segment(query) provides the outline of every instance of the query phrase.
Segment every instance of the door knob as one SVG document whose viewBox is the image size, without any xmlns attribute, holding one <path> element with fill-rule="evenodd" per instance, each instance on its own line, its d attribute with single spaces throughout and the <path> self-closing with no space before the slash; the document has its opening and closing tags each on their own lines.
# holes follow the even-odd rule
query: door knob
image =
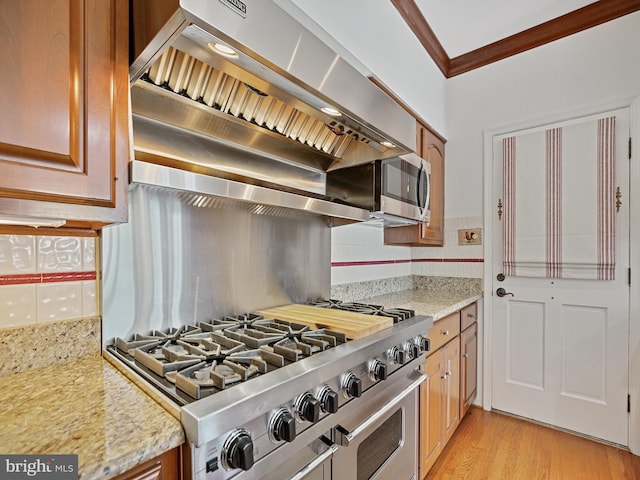
<svg viewBox="0 0 640 480">
<path fill-rule="evenodd" d="M 503 297 L 507 295 L 515 296 L 514 295 L 514 294 L 510 292 L 508 292 L 503 288 L 501 287 L 496 290 L 496 295 L 499 297 Z"/>
</svg>

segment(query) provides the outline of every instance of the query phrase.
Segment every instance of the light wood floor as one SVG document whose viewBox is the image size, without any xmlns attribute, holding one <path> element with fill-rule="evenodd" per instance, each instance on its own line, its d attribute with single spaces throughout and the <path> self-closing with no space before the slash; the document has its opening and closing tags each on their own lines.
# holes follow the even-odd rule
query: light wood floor
<svg viewBox="0 0 640 480">
<path fill-rule="evenodd" d="M 574 435 L 498 413 L 486 412 L 479 408 L 472 408 L 465 418 L 424 480 L 454 479 L 477 480 L 483 479 L 496 480 L 504 479 L 513 480 L 616 480 L 621 479 L 640 480 L 640 456 L 635 456 L 626 451 Z"/>
</svg>

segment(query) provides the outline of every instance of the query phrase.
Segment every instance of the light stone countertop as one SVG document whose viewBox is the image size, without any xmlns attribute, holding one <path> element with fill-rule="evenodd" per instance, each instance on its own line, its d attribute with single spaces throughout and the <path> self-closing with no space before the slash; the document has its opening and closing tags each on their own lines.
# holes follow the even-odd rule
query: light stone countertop
<svg viewBox="0 0 640 480">
<path fill-rule="evenodd" d="M 416 314 L 432 316 L 435 322 L 465 307 L 478 300 L 483 296 L 482 292 L 475 293 L 454 291 L 417 289 L 411 289 L 370 297 L 362 300 L 361 302 L 382 305 L 386 308 L 405 308 L 414 310 Z"/>
<path fill-rule="evenodd" d="M 0 454 L 78 454 L 79 479 L 87 480 L 111 478 L 141 463 L 184 443 L 185 437 L 179 421 L 132 383 L 100 356 L 93 356 L 61 366 L 52 366 L 0 378 Z"/>
</svg>

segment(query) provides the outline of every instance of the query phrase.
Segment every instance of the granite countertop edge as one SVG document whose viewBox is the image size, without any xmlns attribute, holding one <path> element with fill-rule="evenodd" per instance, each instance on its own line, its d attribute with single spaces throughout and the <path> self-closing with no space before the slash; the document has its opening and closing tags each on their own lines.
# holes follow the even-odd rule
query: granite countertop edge
<svg viewBox="0 0 640 480">
<path fill-rule="evenodd" d="M 431 316 L 435 322 L 483 298 L 483 292 L 474 292 L 460 293 L 441 290 L 438 291 L 415 289 L 404 290 L 362 299 L 362 303 L 370 303 L 382 305 L 386 308 L 406 308 L 414 311 L 416 315 L 424 315 Z"/>
<path fill-rule="evenodd" d="M 172 415 L 101 356 L 96 355 L 63 365 L 52 366 L 0 378 L 0 403 L 4 410 L 0 420 L 0 454 L 78 454 L 78 478 L 83 480 L 110 479 L 142 463 L 183 444 L 186 437 L 179 420 Z"/>
</svg>

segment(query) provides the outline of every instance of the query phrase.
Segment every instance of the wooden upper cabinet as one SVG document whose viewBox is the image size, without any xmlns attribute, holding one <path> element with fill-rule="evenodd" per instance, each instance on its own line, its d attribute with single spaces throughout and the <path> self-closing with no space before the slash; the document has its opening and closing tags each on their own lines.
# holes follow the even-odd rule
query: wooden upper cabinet
<svg viewBox="0 0 640 480">
<path fill-rule="evenodd" d="M 417 131 L 419 143 L 420 155 L 429 161 L 431 168 L 431 172 L 430 221 L 420 225 L 420 244 L 428 245 L 443 246 L 444 240 L 444 142 L 427 127 L 418 122 Z"/>
<path fill-rule="evenodd" d="M 128 112 L 128 2 L 124 0 L 0 0 L 0 113 L 0 214 L 52 217 L 102 223 L 126 221 L 126 171 L 129 153 Z"/>
</svg>

